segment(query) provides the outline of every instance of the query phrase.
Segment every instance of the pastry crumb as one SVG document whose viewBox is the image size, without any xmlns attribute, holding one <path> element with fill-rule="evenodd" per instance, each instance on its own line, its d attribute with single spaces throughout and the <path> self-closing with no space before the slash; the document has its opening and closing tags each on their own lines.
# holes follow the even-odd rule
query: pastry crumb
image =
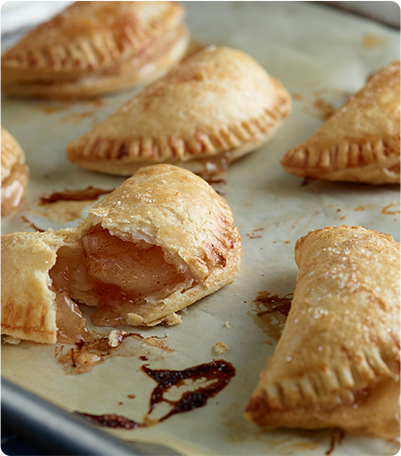
<svg viewBox="0 0 401 456">
<path fill-rule="evenodd" d="M 231 328 L 232 327 L 229 322 L 230 321 L 226 321 L 224 324 L 225 327 L 227 328 Z"/>
<path fill-rule="evenodd" d="M 215 344 L 214 345 L 214 349 L 217 354 L 220 355 L 224 354 L 229 348 L 224 342 L 219 342 Z"/>
<path fill-rule="evenodd" d="M 8 336 L 3 339 L 4 342 L 14 345 L 18 345 L 21 341 L 21 340 L 22 339 L 11 336 Z"/>
<path fill-rule="evenodd" d="M 108 343 L 110 347 L 114 348 L 118 346 L 122 342 L 123 338 L 124 335 L 127 334 L 126 331 L 120 330 L 113 330 L 109 333 L 108 338 Z"/>
<path fill-rule="evenodd" d="M 173 313 L 169 315 L 164 319 L 163 323 L 168 325 L 169 326 L 174 326 L 181 323 L 182 321 L 181 316 L 180 316 L 175 313 Z"/>
</svg>

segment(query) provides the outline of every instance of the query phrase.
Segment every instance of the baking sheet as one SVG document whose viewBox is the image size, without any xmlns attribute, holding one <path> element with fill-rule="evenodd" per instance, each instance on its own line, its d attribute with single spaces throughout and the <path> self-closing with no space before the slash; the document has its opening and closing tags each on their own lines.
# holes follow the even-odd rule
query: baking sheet
<svg viewBox="0 0 401 456">
<path fill-rule="evenodd" d="M 153 369 L 183 369 L 222 358 L 235 366 L 237 372 L 228 386 L 202 408 L 172 417 L 153 427 L 130 430 L 106 430 L 123 439 L 165 444 L 183 454 L 211 455 L 324 454 L 330 450 L 335 436 L 332 431 L 264 431 L 249 423 L 242 416 L 243 410 L 277 342 L 270 323 L 257 316 L 260 306 L 256 300 L 262 291 L 283 297 L 294 290 L 297 269 L 293 257 L 295 241 L 312 229 L 343 224 L 358 225 L 400 237 L 399 186 L 378 187 L 316 181 L 301 187 L 302 179 L 286 174 L 278 162 L 286 151 L 312 134 L 331 110 L 340 106 L 350 94 L 360 89 L 371 72 L 399 57 L 399 33 L 376 23 L 313 3 L 283 2 L 186 2 L 187 20 L 194 40 L 203 44 L 227 45 L 241 49 L 253 56 L 275 77 L 279 78 L 293 95 L 293 112 L 283 127 L 269 144 L 232 165 L 221 182 L 213 185 L 230 203 L 243 240 L 244 254 L 240 272 L 233 283 L 182 312 L 183 324 L 173 327 L 158 327 L 149 329 L 123 328 L 146 337 L 159 336 L 170 350 L 150 346 L 138 339 L 130 341 L 131 356 L 116 356 L 95 367 L 88 374 L 66 375 L 63 368 L 57 361 L 60 348 L 24 342 L 17 346 L 2 343 L 2 376 L 67 410 L 98 414 L 119 414 L 139 422 L 148 410 L 149 398 L 156 383 L 139 369 L 145 363 Z M 32 229 L 26 219 L 43 229 L 77 225 L 76 218 L 66 222 L 59 217 L 51 219 L 36 204 L 43 194 L 66 189 L 82 189 L 90 185 L 101 188 L 113 188 L 123 182 L 123 178 L 95 174 L 68 163 L 65 157 L 65 148 L 68 142 L 80 136 L 117 109 L 134 91 L 126 91 L 95 102 L 69 103 L 21 100 L 2 97 L 2 125 L 16 137 L 26 152 L 31 177 L 25 201 L 17 213 L 2 220 L 2 233 Z M 347 435 L 334 445 L 333 454 L 396 454 L 400 446 L 383 440 Z M 216 355 L 213 344 L 223 341 L 230 348 L 223 355 Z"/>
</svg>

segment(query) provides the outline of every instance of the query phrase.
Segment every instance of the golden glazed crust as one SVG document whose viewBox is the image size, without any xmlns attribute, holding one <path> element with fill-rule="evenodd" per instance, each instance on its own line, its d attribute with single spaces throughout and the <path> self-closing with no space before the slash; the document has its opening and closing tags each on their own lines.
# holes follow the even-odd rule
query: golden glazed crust
<svg viewBox="0 0 401 456">
<path fill-rule="evenodd" d="M 291 101 L 289 94 L 279 81 L 269 76 L 263 68 L 249 56 L 238 50 L 222 47 L 210 47 L 196 53 L 164 77 L 146 87 L 126 103 L 115 113 L 84 136 L 70 143 L 67 148 L 67 157 L 72 162 L 89 169 L 112 174 L 132 175 L 140 166 L 164 162 L 183 166 L 197 173 L 208 175 L 224 170 L 228 163 L 259 147 L 271 138 L 289 114 Z"/>
<path fill-rule="evenodd" d="M 14 137 L 3 127 L 1 126 L 1 184 L 9 177 L 13 170 L 14 166 L 25 163 L 25 156 L 23 151 L 21 147 Z"/>
<path fill-rule="evenodd" d="M 239 269 L 242 250 L 240 234 L 234 223 L 232 212 L 224 198 L 217 194 L 207 182 L 187 170 L 171 165 L 156 165 L 142 168 L 134 175 L 90 210 L 87 219 L 80 224 L 79 228 L 83 236 L 95 226 L 99 225 L 114 235 L 123 239 L 135 241 L 144 240 L 149 243 L 161 247 L 172 262 L 180 268 L 188 268 L 195 279 L 195 283 L 187 290 L 179 290 L 163 299 L 143 307 L 138 315 L 132 314 L 131 321 L 133 325 L 153 326 L 168 318 L 173 322 L 175 312 L 214 292 L 232 282 Z M 86 297 L 84 302 L 92 303 L 90 297 Z"/>
<path fill-rule="evenodd" d="M 400 245 L 391 236 L 357 227 L 342 226 L 337 228 L 327 228 L 312 231 L 296 243 L 295 258 L 299 268 L 299 272 L 290 312 L 281 338 L 246 408 L 245 417 L 251 421 L 267 428 L 284 427 L 312 428 L 339 427 L 351 432 L 361 432 L 387 438 L 399 438 L 399 416 L 400 330 L 399 326 L 400 304 Z"/>
<path fill-rule="evenodd" d="M 181 25 L 185 12 L 183 6 L 178 3 L 165 1 L 149 2 L 77 2 L 24 38 L 2 56 L 2 90 L 12 95 L 41 97 L 59 99 L 92 97 L 134 85 L 142 84 L 162 74 L 184 56 L 188 43 L 188 30 Z"/>
<path fill-rule="evenodd" d="M 374 184 L 400 183 L 400 61 L 390 64 L 370 77 L 365 87 L 346 102 L 344 106 L 337 111 L 307 140 L 287 152 L 281 162 L 286 171 L 297 176 L 314 178 L 332 181 L 341 181 L 362 182 Z"/>
</svg>

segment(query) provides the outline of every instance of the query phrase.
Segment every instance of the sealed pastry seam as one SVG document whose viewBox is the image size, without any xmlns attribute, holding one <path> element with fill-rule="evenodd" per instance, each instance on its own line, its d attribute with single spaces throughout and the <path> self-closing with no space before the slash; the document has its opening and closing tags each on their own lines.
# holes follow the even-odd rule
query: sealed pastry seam
<svg viewBox="0 0 401 456">
<path fill-rule="evenodd" d="M 85 21 L 83 15 L 86 8 L 90 13 L 91 7 L 79 2 L 70 7 L 53 20 L 43 25 L 29 36 L 15 48 L 8 51 L 2 60 L 4 68 L 28 70 L 39 70 L 43 69 L 46 73 L 51 70 L 57 73 L 68 72 L 73 69 L 73 76 L 76 77 L 76 71 L 84 72 L 106 68 L 112 63 L 121 61 L 143 49 L 145 45 L 159 37 L 174 24 L 179 24 L 184 15 L 184 10 L 178 3 L 170 2 L 160 2 L 167 5 L 149 24 L 139 24 L 137 19 L 127 16 L 119 19 L 127 22 L 122 28 L 115 26 L 108 30 L 103 26 L 101 31 L 96 31 L 96 17 L 93 22 L 93 29 L 89 29 L 92 36 L 88 38 L 81 35 L 79 31 L 80 24 L 76 25 L 77 29 L 76 35 L 72 32 L 71 40 L 53 45 L 45 43 L 45 35 L 63 24 L 67 27 L 65 33 L 69 34 L 67 22 L 71 20 L 71 16 L 81 16 L 80 20 Z M 28 44 L 37 41 L 44 44 L 43 48 L 35 49 Z M 103 2 L 93 2 L 96 8 L 93 13 L 97 10 L 103 9 L 95 5 Z M 71 28 L 73 31 L 75 24 L 71 24 Z M 32 80 L 33 75 L 26 75 Z M 114 2 L 104 2 L 110 4 Z M 136 2 L 126 2 L 134 4 Z"/>
<path fill-rule="evenodd" d="M 37 312 L 52 309 L 51 300 L 55 301 L 58 317 L 57 326 L 62 325 L 58 332 L 71 341 L 75 336 L 68 327 L 72 313 L 83 335 L 86 327 L 74 302 L 96 307 L 90 318 L 96 326 L 118 327 L 123 325 L 150 326 L 162 323 L 173 325 L 182 321 L 176 312 L 232 282 L 239 268 L 242 251 L 240 235 L 233 223 L 232 212 L 224 199 L 215 192 L 209 184 L 189 171 L 169 165 L 158 165 L 142 169 L 94 207 L 77 229 L 61 230 L 53 234 L 17 233 L 3 236 L 4 246 L 16 244 L 10 240 L 21 235 L 27 250 L 35 248 L 37 242 L 45 252 L 47 239 L 53 246 L 55 238 L 60 242 L 52 251 L 52 261 L 47 261 L 46 271 L 40 277 L 41 289 L 48 288 L 46 300 L 38 300 Z M 31 303 L 26 299 L 27 289 L 14 299 L 9 284 L 13 283 L 8 268 L 3 273 L 2 308 L 7 310 L 2 316 L 3 332 L 11 336 L 24 338 L 19 324 L 14 327 L 16 302 L 23 309 Z M 11 248 L 2 248 L 2 259 L 5 267 L 9 257 L 14 253 L 17 262 L 19 254 Z M 22 274 L 15 270 L 15 281 Z M 43 342 L 50 341 L 42 334 Z"/>
<path fill-rule="evenodd" d="M 327 228 L 313 231 L 298 241 L 295 248 L 295 259 L 300 268 L 291 308 L 282 336 L 247 406 L 245 414 L 248 419 L 262 426 L 271 427 L 285 426 L 289 427 L 316 428 L 338 426 L 353 432 L 367 432 L 382 436 L 397 436 L 397 406 L 399 394 L 400 366 L 399 313 L 400 309 L 399 244 L 390 236 L 356 227 Z M 369 407 L 374 407 L 371 412 L 377 414 L 376 418 L 369 417 Z M 390 407 L 387 418 L 382 416 L 386 407 Z M 392 391 L 389 397 L 386 388 Z"/>
<path fill-rule="evenodd" d="M 168 33 L 163 38 L 161 43 L 157 42 L 148 48 L 146 55 L 136 56 L 118 64 L 114 68 L 95 72 L 70 80 L 54 80 L 50 81 L 40 80 L 14 81 L 7 82 L 6 92 L 11 95 L 46 98 L 51 99 L 62 99 L 91 98 L 103 95 L 108 92 L 122 89 L 137 85 L 143 85 L 162 75 L 184 56 L 189 42 L 189 33 L 187 28 L 183 25 Z"/>
<path fill-rule="evenodd" d="M 154 82 L 133 97 L 111 116 L 84 136 L 73 141 L 67 147 L 67 158 L 74 163 L 96 171 L 128 175 L 141 166 L 162 162 L 176 164 L 205 175 L 221 172 L 231 162 L 266 143 L 281 126 L 291 110 L 291 99 L 288 92 L 277 79 L 273 78 L 253 59 L 240 51 L 223 47 L 210 47 L 199 51 L 183 62 L 164 77 Z"/>
<path fill-rule="evenodd" d="M 294 148 L 288 151 L 280 162 L 286 171 L 297 176 L 312 177 L 334 181 L 342 181 L 365 182 L 373 184 L 398 183 L 400 178 L 400 61 L 390 64 L 370 77 L 365 87 L 347 101 L 344 106 L 337 111 L 308 139 Z"/>
<path fill-rule="evenodd" d="M 212 156 L 228 150 L 230 151 L 251 145 L 253 141 L 271 130 L 275 129 L 280 118 L 285 117 L 290 113 L 284 99 L 281 104 L 272 110 L 265 110 L 260 116 L 223 127 L 217 130 L 206 133 L 199 129 L 191 139 L 173 136 L 158 138 L 138 138 L 133 142 L 121 142 L 114 140 L 88 138 L 82 145 L 82 149 L 77 154 L 80 160 L 87 158 L 95 160 L 119 160 L 123 162 L 129 157 L 136 157 L 139 163 L 145 160 L 153 160 L 157 162 L 167 161 L 171 162 L 188 161 L 192 160 L 194 156 Z M 72 144 L 68 150 L 68 158 L 74 162 L 74 148 Z"/>
<path fill-rule="evenodd" d="M 47 23 L 43 24 L 2 55 L 2 90 L 11 95 L 60 99 L 92 98 L 112 91 L 146 83 L 163 74 L 183 57 L 188 46 L 189 36 L 188 30 L 183 23 L 185 12 L 184 7 L 176 2 L 76 2 Z"/>
</svg>

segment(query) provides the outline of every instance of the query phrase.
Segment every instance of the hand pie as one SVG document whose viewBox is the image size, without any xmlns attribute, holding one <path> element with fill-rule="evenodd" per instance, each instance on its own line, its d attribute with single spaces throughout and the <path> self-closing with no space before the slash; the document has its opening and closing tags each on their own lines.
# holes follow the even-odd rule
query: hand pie
<svg viewBox="0 0 401 456">
<path fill-rule="evenodd" d="M 130 175 L 141 166 L 163 162 L 182 166 L 202 175 L 211 175 L 224 171 L 228 164 L 245 154 L 260 147 L 270 139 L 281 125 L 290 112 L 290 95 L 277 80 L 269 76 L 257 62 L 241 51 L 224 47 L 210 47 L 197 52 L 174 69 L 169 74 L 146 87 L 127 102 L 115 113 L 84 136 L 70 143 L 67 148 L 67 156 L 70 161 L 88 169 L 117 175 Z"/>
<path fill-rule="evenodd" d="M 367 433 L 386 438 L 399 438 L 400 349 L 400 246 L 391 236 L 357 227 L 340 227 L 315 230 L 298 240 L 295 247 L 295 260 L 300 268 L 290 312 L 283 333 L 271 358 L 246 408 L 245 415 L 248 420 L 266 428 L 285 427 L 311 429 L 315 428 L 338 427 L 351 432 Z"/>
<path fill-rule="evenodd" d="M 287 152 L 281 162 L 286 171 L 297 176 L 308 177 L 331 181 L 343 181 L 360 182 L 374 184 L 388 184 L 400 182 L 400 61 L 390 64 L 370 77 L 365 87 L 346 102 L 344 106 L 337 111 L 307 140 Z"/>
<path fill-rule="evenodd" d="M 25 156 L 23 150 L 16 140 L 5 128 L 1 127 L 1 215 L 4 216 L 11 214 L 18 208 L 24 196 L 29 179 L 29 170 L 25 164 Z"/>
<path fill-rule="evenodd" d="M 182 23 L 184 12 L 183 6 L 176 2 L 164 1 L 147 2 L 131 1 L 78 1 L 28 35 L 2 56 L 2 91 L 16 96 L 58 99 L 91 98 L 128 87 L 144 84 L 160 76 L 179 61 L 185 54 L 188 44 L 188 31 Z"/>
<path fill-rule="evenodd" d="M 15 337 L 54 343 L 57 337 L 57 316 L 61 311 L 55 309 L 63 307 L 63 315 L 72 307 L 73 301 L 97 307 L 90 317 L 96 326 L 116 327 L 121 325 L 152 326 L 161 323 L 173 325 L 182 321 L 176 312 L 232 282 L 239 269 L 242 252 L 241 239 L 238 230 L 233 224 L 232 212 L 224 199 L 205 181 L 189 171 L 170 165 L 157 165 L 143 168 L 91 209 L 89 215 L 77 228 L 45 233 L 15 233 L 2 235 L 2 333 Z M 70 317 L 62 316 L 61 323 L 64 329 Z"/>
</svg>

